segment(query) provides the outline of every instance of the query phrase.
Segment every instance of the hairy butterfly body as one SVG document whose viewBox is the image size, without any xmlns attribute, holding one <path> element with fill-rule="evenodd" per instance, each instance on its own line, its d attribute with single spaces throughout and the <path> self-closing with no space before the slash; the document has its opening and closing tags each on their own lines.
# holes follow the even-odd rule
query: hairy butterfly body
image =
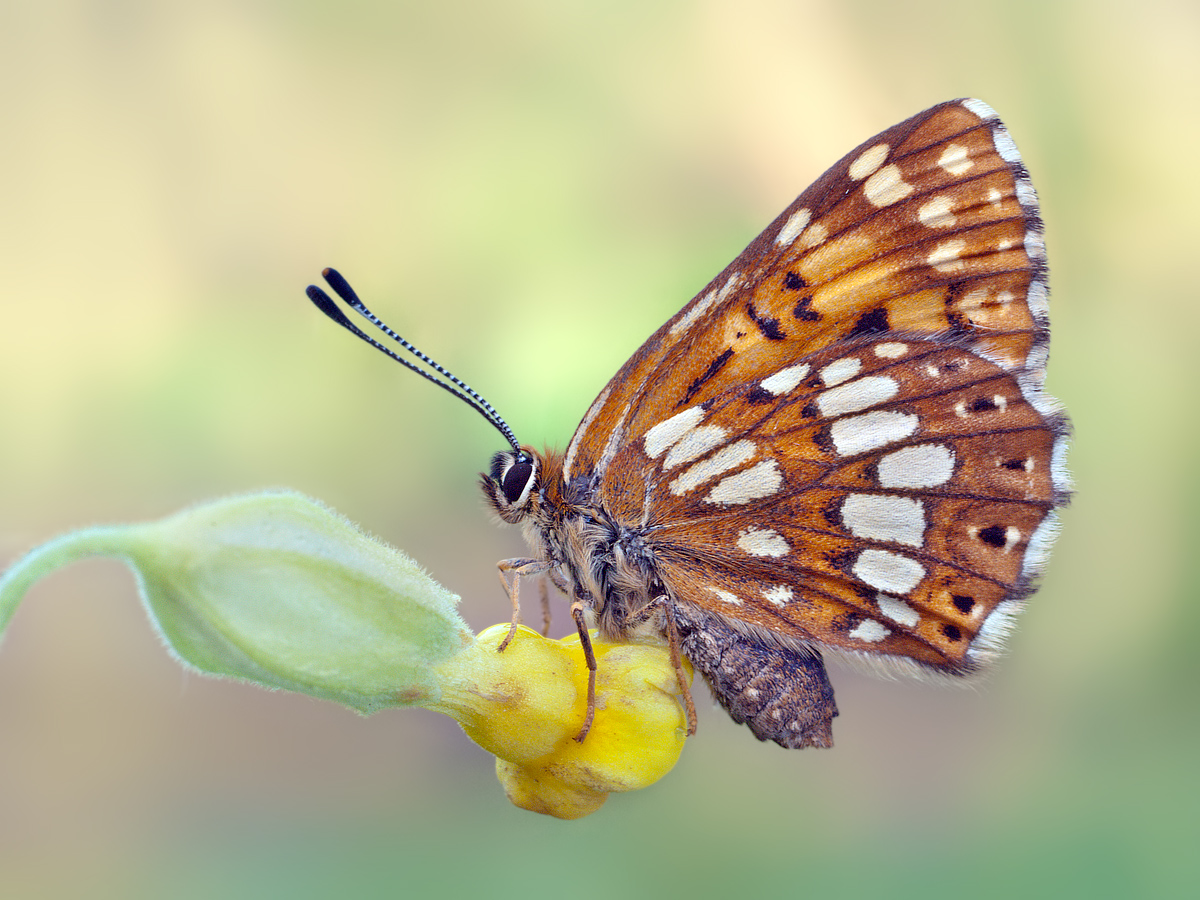
<svg viewBox="0 0 1200 900">
<path fill-rule="evenodd" d="M 657 628 L 702 672 L 720 703 L 759 737 L 788 747 L 829 746 L 836 708 L 821 653 L 828 650 L 917 672 L 969 675 L 992 659 L 1045 563 L 1056 529 L 1055 508 L 1067 500 L 1066 419 L 1042 388 L 1048 356 L 1048 301 L 1044 245 L 1036 195 L 1008 132 L 990 108 L 974 99 L 934 107 L 874 137 L 844 157 L 782 213 L 736 260 L 643 344 L 596 398 L 565 451 L 541 453 L 518 444 L 504 425 L 512 450 L 497 454 L 481 482 L 500 518 L 523 526 L 534 557 L 500 563 L 517 577 L 544 572 L 572 598 L 581 632 L 587 615 L 607 639 L 622 639 L 639 626 Z M 474 392 L 449 376 L 468 402 L 496 424 L 500 417 Z"/>
</svg>

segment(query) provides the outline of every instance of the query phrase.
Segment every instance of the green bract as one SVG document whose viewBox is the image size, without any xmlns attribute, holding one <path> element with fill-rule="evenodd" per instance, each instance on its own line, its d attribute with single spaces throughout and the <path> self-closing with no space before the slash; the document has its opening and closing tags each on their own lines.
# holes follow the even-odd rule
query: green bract
<svg viewBox="0 0 1200 900">
<path fill-rule="evenodd" d="M 203 672 L 234 677 L 333 700 L 364 712 L 437 700 L 439 687 L 428 670 L 460 650 L 472 637 L 455 609 L 458 599 L 427 576 L 411 559 L 366 535 L 327 507 L 294 492 L 272 492 L 211 502 L 153 523 L 98 527 L 74 532 L 34 550 L 0 579 L 0 627 L 6 624 L 18 600 L 32 582 L 53 569 L 89 556 L 112 556 L 126 561 L 137 575 L 143 602 L 170 649 L 184 662 Z"/>
</svg>

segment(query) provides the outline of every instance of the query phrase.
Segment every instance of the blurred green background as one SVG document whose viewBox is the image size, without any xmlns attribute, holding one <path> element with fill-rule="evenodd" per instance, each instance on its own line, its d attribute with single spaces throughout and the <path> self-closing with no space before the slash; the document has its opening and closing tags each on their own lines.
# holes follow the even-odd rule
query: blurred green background
<svg viewBox="0 0 1200 900">
<path fill-rule="evenodd" d="M 5 896 L 302 896 L 466 892 L 521 896 L 1169 896 L 1194 892 L 1200 822 L 1197 578 L 1196 365 L 1200 7 L 1181 0 L 1090 2 L 547 2 L 475 3 L 0 1 L 0 246 L 4 294 L 0 349 L 0 563 L 54 534 L 87 523 L 156 517 L 203 498 L 273 485 L 310 492 L 417 558 L 456 593 L 476 630 L 507 617 L 493 561 L 524 552 L 518 533 L 492 525 L 473 481 L 501 441 L 476 415 L 334 328 L 302 296 L 324 265 L 338 265 L 380 315 L 487 395 L 527 443 L 563 443 L 614 369 L 828 165 L 868 136 L 936 102 L 968 94 L 986 99 L 1007 121 L 1042 194 L 1051 262 L 1055 334 L 1049 389 L 1068 404 L 1078 434 L 1071 461 L 1078 489 L 1046 580 L 993 679 L 977 692 L 874 680 L 835 667 L 837 749 L 798 753 L 760 744 L 703 700 L 699 733 L 670 777 L 575 824 L 510 808 L 485 756 L 446 719 L 417 710 L 362 719 L 333 705 L 184 674 L 155 641 L 123 568 L 100 560 L 61 572 L 33 589 L 0 650 L 0 892 Z"/>
</svg>

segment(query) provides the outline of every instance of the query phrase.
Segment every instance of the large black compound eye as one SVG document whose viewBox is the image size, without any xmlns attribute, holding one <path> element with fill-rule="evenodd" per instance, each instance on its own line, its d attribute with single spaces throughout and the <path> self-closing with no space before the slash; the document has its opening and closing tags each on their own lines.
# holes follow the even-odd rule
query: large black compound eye
<svg viewBox="0 0 1200 900">
<path fill-rule="evenodd" d="M 505 504 L 511 508 L 518 509 L 524 506 L 536 482 L 537 469 L 536 460 L 525 453 L 506 452 L 498 454 L 493 458 L 489 476 L 497 486 Z"/>
<path fill-rule="evenodd" d="M 518 459 L 503 473 L 501 487 L 509 502 L 516 505 L 525 492 L 533 477 L 534 469 L 532 461 L 527 459 Z"/>
</svg>

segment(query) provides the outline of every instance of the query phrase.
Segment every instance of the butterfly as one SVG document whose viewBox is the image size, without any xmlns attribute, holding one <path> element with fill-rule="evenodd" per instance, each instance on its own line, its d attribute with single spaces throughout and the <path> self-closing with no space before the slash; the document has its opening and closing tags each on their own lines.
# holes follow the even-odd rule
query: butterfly
<svg viewBox="0 0 1200 900">
<path fill-rule="evenodd" d="M 354 327 L 319 287 L 308 296 L 337 322 L 471 404 L 504 434 L 512 449 L 496 454 L 481 480 L 485 497 L 503 521 L 522 525 L 532 556 L 499 563 L 516 614 L 520 578 L 543 573 L 567 595 L 594 676 L 587 626 L 616 641 L 644 628 L 655 629 L 704 676 L 719 704 L 760 738 L 791 748 L 831 746 L 836 703 L 822 657 L 829 652 L 910 673 L 968 677 L 993 661 L 1046 563 L 1071 486 L 1065 460 L 1070 423 L 1044 389 L 1049 333 L 1046 249 L 1035 189 L 1006 128 L 986 103 L 963 99 L 939 104 L 888 129 L 851 151 L 797 198 L 741 254 L 638 349 L 594 400 L 564 451 L 540 451 L 521 444 L 488 402 L 377 319 L 333 269 L 324 273 L 335 293 L 439 375 L 416 366 Z M 690 734 L 695 731 L 695 708 L 681 674 Z M 583 739 L 595 706 L 593 678 Z"/>
</svg>

